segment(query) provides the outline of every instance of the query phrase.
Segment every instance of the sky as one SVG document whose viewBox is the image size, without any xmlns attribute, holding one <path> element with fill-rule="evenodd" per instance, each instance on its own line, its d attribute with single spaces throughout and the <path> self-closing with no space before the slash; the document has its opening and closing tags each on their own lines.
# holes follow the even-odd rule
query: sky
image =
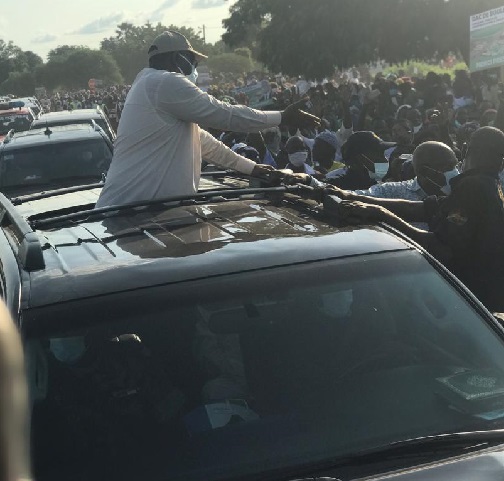
<svg viewBox="0 0 504 481">
<path fill-rule="evenodd" d="M 66 0 L 0 0 L 0 38 L 7 42 L 11 41 L 23 50 L 30 50 L 38 54 L 46 61 L 47 52 L 60 45 L 83 45 L 93 48 L 98 48 L 102 39 L 113 35 L 118 24 L 125 21 L 142 26 L 147 20 L 154 24 L 160 22 L 164 24 L 191 27 L 197 31 L 206 25 L 206 42 L 215 43 L 224 32 L 221 21 L 229 16 L 229 7 L 235 2 L 223 0 Z"/>
</svg>

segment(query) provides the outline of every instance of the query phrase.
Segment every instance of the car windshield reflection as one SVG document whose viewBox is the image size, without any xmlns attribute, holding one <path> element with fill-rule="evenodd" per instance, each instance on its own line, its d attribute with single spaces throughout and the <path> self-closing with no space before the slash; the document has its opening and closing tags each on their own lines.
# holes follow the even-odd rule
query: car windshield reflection
<svg viewBox="0 0 504 481">
<path fill-rule="evenodd" d="M 422 436 L 496 427 L 504 416 L 504 344 L 487 321 L 418 253 L 410 251 L 373 255 L 280 268 L 188 283 L 178 287 L 161 286 L 147 293 L 109 295 L 108 309 L 81 302 L 70 308 L 82 329 L 66 331 L 62 311 L 39 312 L 37 322 L 60 327 L 51 334 L 31 338 L 27 346 L 33 402 L 32 427 L 37 480 L 69 479 L 70 473 L 86 477 L 98 472 L 110 479 L 157 479 L 211 481 L 255 475 L 355 453 Z"/>
</svg>

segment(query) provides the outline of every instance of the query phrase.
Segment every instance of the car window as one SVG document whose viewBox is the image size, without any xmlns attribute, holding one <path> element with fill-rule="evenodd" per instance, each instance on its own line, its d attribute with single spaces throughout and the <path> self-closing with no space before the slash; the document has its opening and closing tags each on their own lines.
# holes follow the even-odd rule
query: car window
<svg viewBox="0 0 504 481">
<path fill-rule="evenodd" d="M 0 157 L 0 186 L 6 188 L 15 186 L 54 183 L 67 179 L 83 177 L 95 177 L 99 180 L 108 169 L 112 156 L 109 146 L 103 139 L 57 143 L 23 149 L 5 150 Z"/>
<path fill-rule="evenodd" d="M 28 341 L 28 352 L 35 351 L 42 360 L 32 365 L 33 392 L 37 393 L 33 408 L 34 456 L 39 463 L 37 479 L 64 479 L 69 473 L 89 475 L 98 467 L 114 466 L 107 479 L 135 478 L 206 481 L 236 478 L 341 456 L 419 436 L 484 428 L 504 417 L 503 391 L 499 391 L 504 384 L 504 346 L 501 338 L 480 314 L 417 252 L 365 256 L 247 273 L 118 296 L 36 314 L 39 325 L 46 319 L 59 330 Z M 495 402 L 469 401 L 447 386 L 459 386 L 465 382 L 478 393 L 493 391 Z M 89 327 L 71 330 L 68 326 L 82 323 Z"/>
<path fill-rule="evenodd" d="M 6 135 L 12 128 L 16 132 L 21 132 L 29 130 L 34 117 L 28 113 L 8 113 L 0 116 L 0 135 Z"/>
</svg>

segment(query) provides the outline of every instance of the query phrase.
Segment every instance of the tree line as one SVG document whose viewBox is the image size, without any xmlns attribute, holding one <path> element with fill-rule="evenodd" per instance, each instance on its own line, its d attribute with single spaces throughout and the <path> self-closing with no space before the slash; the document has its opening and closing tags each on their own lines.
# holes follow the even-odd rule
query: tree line
<svg viewBox="0 0 504 481">
<path fill-rule="evenodd" d="M 46 62 L 34 52 L 25 51 L 11 43 L 0 39 L 0 94 L 33 95 L 35 88 L 42 86 L 49 90 L 75 90 L 87 88 L 87 83 L 90 78 L 100 79 L 106 85 L 127 83 L 131 84 L 138 72 L 148 64 L 147 49 L 157 35 L 169 29 L 180 31 L 189 39 L 195 49 L 210 56 L 208 66 L 212 71 L 238 73 L 251 71 L 254 66 L 250 50 L 243 47 L 232 49 L 228 47 L 221 41 L 214 44 L 205 43 L 199 34 L 191 28 L 146 23 L 140 26 L 136 26 L 130 23 L 121 23 L 112 37 L 102 39 L 99 50 L 83 46 L 62 45 L 50 51 Z"/>
<path fill-rule="evenodd" d="M 416 60 L 436 60 L 452 52 L 469 61 L 469 16 L 502 5 L 502 0 L 235 0 L 230 7 L 230 16 L 222 22 L 226 31 L 221 41 L 214 44 L 206 43 L 193 28 L 147 24 L 138 26 L 128 23 L 121 23 L 112 37 L 102 39 L 100 49 L 91 49 L 85 46 L 60 46 L 50 51 L 46 62 L 32 51 L 24 51 L 12 43 L 0 39 L 0 94 L 13 93 L 19 95 L 32 94 L 36 86 L 43 86 L 49 89 L 85 89 L 89 78 L 101 79 L 106 84 L 131 83 L 139 71 L 147 65 L 146 51 L 154 38 L 167 29 L 176 29 L 188 37 L 196 49 L 210 56 L 207 65 L 215 73 L 223 72 L 240 73 L 252 70 L 256 59 L 273 72 L 281 72 L 287 75 L 304 75 L 309 78 L 320 79 L 332 74 L 335 68 L 344 68 L 383 60 L 394 63 Z"/>
<path fill-rule="evenodd" d="M 367 64 L 381 60 L 391 63 L 400 63 L 413 60 L 430 61 L 438 60 L 450 53 L 456 53 L 468 63 L 470 46 L 469 24 L 471 15 L 502 6 L 504 0 L 309 0 L 238 0 L 230 7 L 230 17 L 222 22 L 227 30 L 222 39 L 230 46 L 251 45 L 254 56 L 272 70 L 289 75 L 302 75 L 319 79 L 331 74 L 335 68 L 346 68 L 361 64 Z"/>
</svg>

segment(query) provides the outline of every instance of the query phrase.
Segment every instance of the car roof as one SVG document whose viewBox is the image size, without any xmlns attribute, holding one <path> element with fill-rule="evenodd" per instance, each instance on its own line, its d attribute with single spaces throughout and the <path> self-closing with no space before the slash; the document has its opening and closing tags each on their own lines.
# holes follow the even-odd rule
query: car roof
<svg viewBox="0 0 504 481">
<path fill-rule="evenodd" d="M 53 122 L 61 122 L 81 120 L 87 120 L 92 119 L 97 120 L 103 118 L 104 114 L 102 110 L 98 109 L 78 109 L 76 110 L 45 113 L 40 116 L 36 121 L 34 121 L 33 125 L 44 124 L 48 123 L 49 125 Z"/>
<path fill-rule="evenodd" d="M 87 215 L 78 221 L 43 221 L 61 213 L 50 211 L 80 203 L 92 208 L 99 194 L 99 189 L 82 190 L 23 202 L 15 208 L 29 222 L 42 247 L 44 269 L 30 271 L 30 308 L 88 297 L 253 270 L 342 257 L 411 249 L 411 245 L 401 238 L 379 226 L 340 228 L 304 213 L 304 207 L 300 209 L 299 200 L 284 200 L 279 204 L 268 199 L 246 196 L 225 201 L 210 200 L 199 205 L 157 206 L 153 209 L 122 210 L 111 215 Z"/>
<path fill-rule="evenodd" d="M 48 136 L 45 128 L 41 128 L 17 133 L 10 139 L 8 143 L 0 144 L 3 150 L 12 150 L 29 147 L 44 145 L 51 143 L 57 143 L 99 138 L 104 139 L 101 133 L 89 124 L 74 124 L 61 127 L 51 127 L 51 132 Z"/>
</svg>

